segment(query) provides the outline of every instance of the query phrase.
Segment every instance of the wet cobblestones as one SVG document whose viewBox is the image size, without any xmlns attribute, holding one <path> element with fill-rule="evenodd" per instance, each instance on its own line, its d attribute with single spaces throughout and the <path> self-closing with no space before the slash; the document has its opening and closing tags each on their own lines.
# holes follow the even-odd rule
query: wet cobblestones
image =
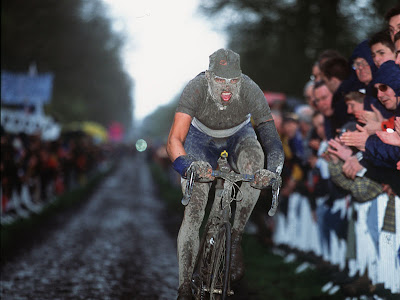
<svg viewBox="0 0 400 300">
<path fill-rule="evenodd" d="M 163 218 L 167 217 L 162 202 L 156 196 L 153 182 L 144 158 L 139 156 L 123 158 L 116 171 L 105 180 L 82 208 L 69 218 L 64 220 L 64 224 L 50 232 L 44 240 L 25 253 L 2 266 L 0 299 L 121 299 L 175 299 L 178 282 L 178 273 L 175 238 L 171 237 L 163 224 Z"/>
</svg>

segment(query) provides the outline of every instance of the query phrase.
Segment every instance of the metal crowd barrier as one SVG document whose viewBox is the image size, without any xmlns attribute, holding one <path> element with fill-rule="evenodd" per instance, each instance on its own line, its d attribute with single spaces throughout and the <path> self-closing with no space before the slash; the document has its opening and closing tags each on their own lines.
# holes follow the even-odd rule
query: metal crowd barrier
<svg viewBox="0 0 400 300">
<path fill-rule="evenodd" d="M 364 203 L 350 202 L 348 198 L 336 199 L 332 208 L 326 207 L 324 198 L 317 199 L 317 222 L 313 219 L 309 200 L 302 195 L 295 193 L 289 197 L 288 208 L 286 217 L 282 212 L 278 212 L 275 218 L 276 225 L 273 240 L 276 245 L 283 245 L 305 252 L 311 252 L 331 264 L 337 266 L 340 270 L 344 270 L 347 262 L 349 278 L 358 273 L 363 275 L 367 269 L 369 278 L 373 284 L 382 284 L 394 294 L 400 293 L 400 199 L 397 195 L 394 199 L 395 203 L 395 232 L 387 231 L 383 227 L 385 212 L 389 199 L 388 194 L 382 194 L 370 201 Z M 335 224 L 328 224 L 328 230 L 323 224 L 326 211 L 346 221 L 348 225 L 347 229 L 354 228 L 354 238 L 350 242 L 349 235 L 345 238 L 340 238 L 334 228 Z"/>
</svg>

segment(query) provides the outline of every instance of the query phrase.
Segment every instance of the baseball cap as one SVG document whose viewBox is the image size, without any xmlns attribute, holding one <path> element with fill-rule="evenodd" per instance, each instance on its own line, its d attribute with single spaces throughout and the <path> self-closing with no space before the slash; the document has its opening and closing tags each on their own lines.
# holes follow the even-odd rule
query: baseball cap
<svg viewBox="0 0 400 300">
<path fill-rule="evenodd" d="M 213 72 L 216 76 L 224 78 L 235 78 L 240 77 L 242 73 L 240 67 L 240 58 L 239 54 L 238 54 L 233 51 L 229 49 L 225 49 L 221 48 L 210 55 L 209 60 L 209 67 L 208 71 Z"/>
</svg>

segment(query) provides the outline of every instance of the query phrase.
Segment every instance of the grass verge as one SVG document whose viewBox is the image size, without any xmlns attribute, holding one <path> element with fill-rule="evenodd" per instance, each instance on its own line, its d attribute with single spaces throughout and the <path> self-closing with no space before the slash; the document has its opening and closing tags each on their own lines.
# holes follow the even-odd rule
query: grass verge
<svg viewBox="0 0 400 300">
<path fill-rule="evenodd" d="M 245 277 L 248 287 L 257 291 L 257 299 L 272 299 L 276 300 L 291 299 L 301 300 L 318 299 L 344 299 L 345 297 L 339 292 L 334 295 L 330 295 L 322 293 L 321 289 L 323 285 L 329 281 L 329 278 L 317 271 L 312 269 L 307 269 L 300 273 L 296 274 L 296 268 L 303 262 L 297 261 L 286 263 L 283 257 L 272 253 L 271 249 L 263 245 L 256 236 L 250 235 L 244 235 L 243 240 L 243 246 L 244 258 L 246 266 L 246 273 Z"/>
</svg>

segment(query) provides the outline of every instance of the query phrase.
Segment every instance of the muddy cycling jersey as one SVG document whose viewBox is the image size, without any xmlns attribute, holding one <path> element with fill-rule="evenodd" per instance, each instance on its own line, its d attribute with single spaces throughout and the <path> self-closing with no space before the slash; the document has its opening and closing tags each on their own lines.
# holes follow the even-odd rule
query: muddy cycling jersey
<svg viewBox="0 0 400 300">
<path fill-rule="evenodd" d="M 263 93 L 256 83 L 243 73 L 239 98 L 228 105 L 222 110 L 217 107 L 208 91 L 208 83 L 204 72 L 202 72 L 188 83 L 181 96 L 176 112 L 185 113 L 196 119 L 192 123 L 196 128 L 201 129 L 208 128 L 212 130 L 228 130 L 240 126 L 246 125 L 250 114 L 256 126 L 267 121 L 272 120 L 271 112 Z M 205 127 L 199 128 L 199 124 L 204 125 Z"/>
</svg>

